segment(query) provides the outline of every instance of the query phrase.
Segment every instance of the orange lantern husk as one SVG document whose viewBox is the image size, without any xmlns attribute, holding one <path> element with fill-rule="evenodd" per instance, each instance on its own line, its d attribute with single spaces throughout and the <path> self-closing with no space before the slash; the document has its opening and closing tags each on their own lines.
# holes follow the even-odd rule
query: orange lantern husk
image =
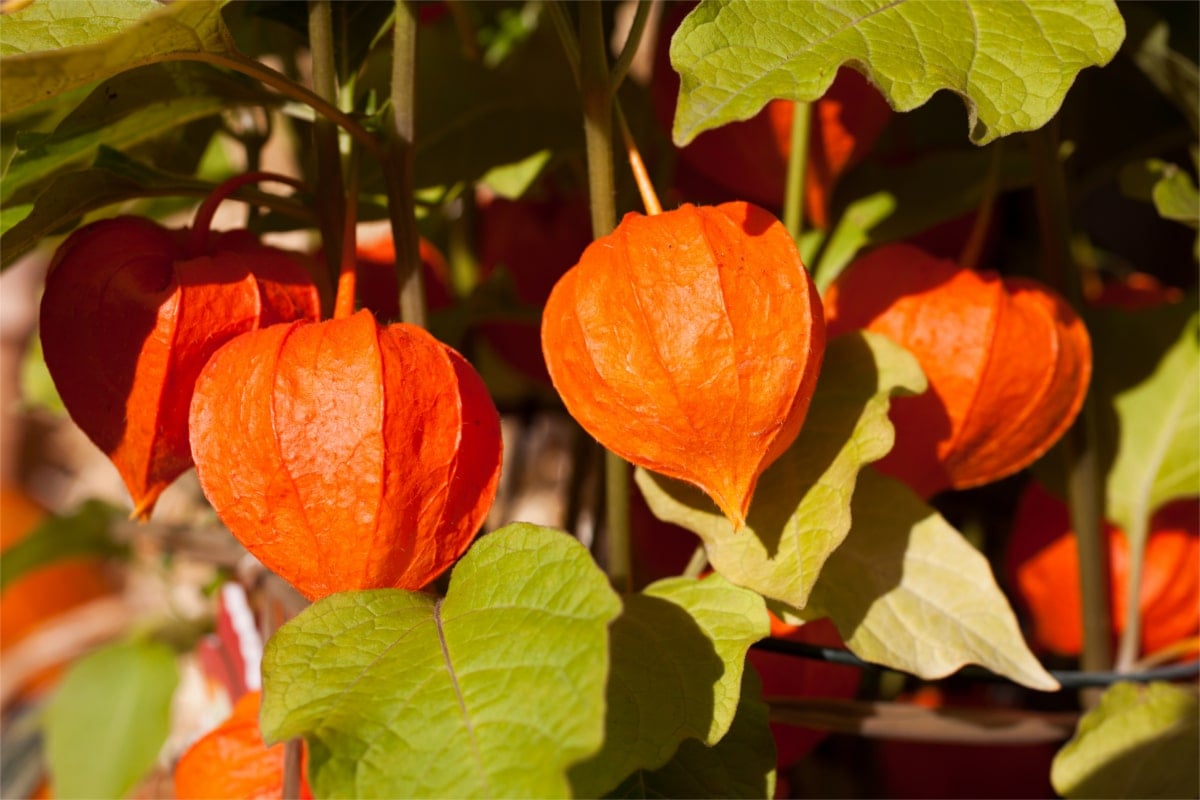
<svg viewBox="0 0 1200 800">
<path fill-rule="evenodd" d="M 603 445 L 636 465 L 694 484 L 709 494 L 736 528 L 743 525 L 758 477 L 796 439 L 811 400 L 824 350 L 824 323 L 819 299 L 793 241 L 779 221 L 762 209 L 741 201 L 714 207 L 685 206 L 653 217 L 629 213 L 613 233 L 594 242 L 552 291 L 543 316 L 543 350 L 552 380 L 572 416 Z"/>
<path fill-rule="evenodd" d="M 391 587 L 419 590 L 465 552 L 494 500 L 499 476 L 501 448 L 499 417 L 480 378 L 461 356 L 419 328 L 402 323 L 381 327 L 367 309 L 343 319 L 273 326 L 235 338 L 213 356 L 198 381 L 190 421 L 194 456 L 202 489 L 226 525 L 250 552 L 312 600 L 344 590 Z"/>
<path fill-rule="evenodd" d="M 1050 448 L 1070 426 L 1083 403 L 1091 373 L 1091 343 L 1084 325 L 1065 301 L 1036 281 L 973 271 L 903 243 L 879 248 L 851 264 L 826 292 L 825 305 L 831 335 L 862 328 L 889 336 L 916 356 L 929 381 L 929 390 L 920 396 L 893 398 L 890 415 L 897 431 L 894 449 L 877 466 L 926 498 L 946 488 L 970 488 L 998 480 L 1025 468 Z"/>
<path fill-rule="evenodd" d="M 319 318 L 319 297 L 301 256 L 265 247 L 245 231 L 211 235 L 203 253 L 188 253 L 186 231 L 166 230 L 150 220 L 128 216 L 95 222 L 73 233 L 58 249 L 51 265 L 41 306 L 40 331 L 46 365 L 71 418 L 114 463 L 134 502 L 134 516 L 148 518 L 160 493 L 192 464 L 188 440 L 187 414 L 195 379 L 210 355 L 234 336 L 275 322 Z"/>
</svg>

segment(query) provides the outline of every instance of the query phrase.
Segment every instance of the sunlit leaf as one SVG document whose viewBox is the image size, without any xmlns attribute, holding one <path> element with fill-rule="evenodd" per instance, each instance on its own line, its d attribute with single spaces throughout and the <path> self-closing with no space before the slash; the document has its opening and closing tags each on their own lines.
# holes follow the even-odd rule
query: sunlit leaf
<svg viewBox="0 0 1200 800">
<path fill-rule="evenodd" d="M 1047 691 L 1059 686 L 1028 649 L 1009 603 L 997 585 L 986 558 L 902 483 L 868 469 L 860 474 L 851 509 L 854 522 L 849 536 L 827 561 L 802 617 L 809 619 L 831 617 L 849 648 L 861 658 L 930 679 L 944 677 L 968 663 L 976 663 L 1024 685 Z"/>
<path fill-rule="evenodd" d="M 1195 691 L 1165 683 L 1146 684 L 1118 683 L 1106 690 L 1099 704 L 1081 719 L 1075 735 L 1056 756 L 1052 766 L 1051 779 L 1055 790 L 1067 798 L 1164 798 L 1195 797 L 1200 783 L 1200 761 L 1195 757 L 1200 748 L 1200 708 Z"/>
<path fill-rule="evenodd" d="M 667 579 L 651 585 L 643 593 L 625 597 L 624 613 L 612 625 L 605 746 L 592 758 L 572 768 L 570 778 L 576 797 L 599 797 L 635 771 L 662 768 L 683 740 L 695 740 L 711 747 L 726 734 L 737 710 L 745 655 L 750 644 L 768 635 L 769 625 L 765 605 L 760 595 L 731 585 L 717 574 L 700 581 L 686 578 Z"/>
<path fill-rule="evenodd" d="M 605 683 L 608 672 L 608 627 L 621 605 L 585 548 L 562 532 L 516 523 L 480 539 L 455 567 L 446 599 L 398 589 L 338 593 L 321 600 L 279 630 L 267 645 L 264 657 L 263 732 L 268 743 L 304 734 L 310 747 L 310 779 L 317 796 L 396 797 L 560 797 L 568 794 L 567 767 L 597 751 L 603 740 Z"/>
<path fill-rule="evenodd" d="M 7 114 L 76 87 L 137 67 L 187 53 L 227 54 L 233 52 L 232 41 L 221 17 L 221 2 L 201 0 L 164 5 L 154 0 L 73 0 L 69 2 L 35 2 L 6 17 L 0 29 L 0 54 L 3 58 L 3 68 L 0 72 L 0 113 Z"/>
<path fill-rule="evenodd" d="M 680 97 L 674 127 L 674 139 L 681 147 L 705 130 L 752 117 L 771 99 L 814 101 L 826 92 L 840 66 L 849 63 L 862 71 L 898 111 L 908 111 L 925 103 L 937 91 L 946 89 L 960 95 L 967 105 L 970 139 L 982 145 L 998 137 L 1041 127 L 1056 113 L 1080 68 L 1109 63 L 1124 38 L 1124 23 L 1113 2 L 1013 1 L 1000 3 L 971 0 L 950 3 L 927 0 L 848 0 L 841 2 L 767 3 L 748 0 L 716 0 L 703 3 L 684 20 L 671 43 L 671 64 L 681 75 Z"/>
<path fill-rule="evenodd" d="M 696 532 L 704 542 L 713 567 L 731 581 L 796 607 L 803 607 L 827 557 L 841 544 L 851 526 L 850 503 L 860 468 L 888 453 L 894 435 L 887 417 L 888 396 L 895 391 L 922 391 L 925 381 L 913 357 L 884 337 L 858 332 L 829 341 L 822 370 L 806 420 L 796 441 L 760 478 L 745 526 L 737 531 L 709 499 L 696 488 L 638 469 L 636 480 L 656 516 Z"/>
</svg>

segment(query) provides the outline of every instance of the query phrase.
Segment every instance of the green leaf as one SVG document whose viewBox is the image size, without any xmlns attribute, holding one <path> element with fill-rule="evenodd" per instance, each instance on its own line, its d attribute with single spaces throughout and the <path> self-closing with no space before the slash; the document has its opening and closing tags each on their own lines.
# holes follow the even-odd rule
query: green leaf
<svg viewBox="0 0 1200 800">
<path fill-rule="evenodd" d="M 516 200 L 523 196 L 549 163 L 553 154 L 548 150 L 542 150 L 516 163 L 493 167 L 483 175 L 479 181 L 501 197 L 512 200 Z"/>
<path fill-rule="evenodd" d="M 0 563 L 0 591 L 28 572 L 56 561 L 83 556 L 112 556 L 123 552 L 123 548 L 110 537 L 111 524 L 123 515 L 118 509 L 101 501 L 87 500 L 70 515 L 46 517 L 28 536 L 5 550 Z"/>
<path fill-rule="evenodd" d="M 317 796 L 396 797 L 560 797 L 568 794 L 567 767 L 599 750 L 603 738 L 605 681 L 608 673 L 608 623 L 620 612 L 620 602 L 584 547 L 564 533 L 526 524 L 514 524 L 479 539 L 455 567 L 445 599 L 417 592 L 382 590 L 339 593 L 320 600 L 278 631 L 266 646 L 261 721 L 265 739 L 274 742 L 303 734 L 309 743 L 310 779 Z"/>
<path fill-rule="evenodd" d="M 548 149 L 558 154 L 573 148 L 580 151 L 583 143 L 579 95 L 562 51 L 548 23 L 497 68 L 489 68 L 463 57 L 460 38 L 451 27 L 423 30 L 418 56 L 417 114 L 421 130 L 416 142 L 414 181 L 417 187 L 450 186 L 460 181 L 477 179 L 496 167 L 514 164 Z"/>
<path fill-rule="evenodd" d="M 1144 529 L 1154 510 L 1174 499 L 1195 495 L 1200 489 L 1200 320 L 1193 295 L 1188 301 L 1142 312 L 1112 311 L 1089 315 L 1089 325 L 1096 342 L 1096 376 L 1103 397 L 1111 397 L 1118 423 L 1115 458 L 1107 477 L 1107 517 L 1132 536 Z M 1130 546 L 1141 547 L 1136 537 Z"/>
<path fill-rule="evenodd" d="M 221 16 L 222 3 L 201 0 L 163 5 L 154 0 L 73 0 L 69 3 L 35 2 L 6 17 L 0 31 L 0 54 L 3 58 L 3 68 L 0 72 L 0 114 L 8 114 L 78 86 L 109 77 L 125 70 L 190 53 L 229 54 L 235 51 Z"/>
<path fill-rule="evenodd" d="M 218 114 L 234 105 L 271 102 L 271 96 L 257 89 L 253 81 L 201 64 L 152 64 L 123 73 L 105 81 L 96 89 L 48 135 L 39 136 L 32 142 L 19 142 L 20 147 L 5 172 L 0 202 L 7 203 L 25 189 L 49 182 L 53 175 L 67 167 L 92 161 L 101 146 L 124 150 L 197 119 Z"/>
<path fill-rule="evenodd" d="M 731 728 L 719 742 L 710 747 L 694 739 L 684 741 L 670 762 L 655 771 L 640 771 L 630 776 L 608 796 L 618 798 L 772 798 L 775 790 L 775 745 L 769 726 L 769 707 L 762 701 L 760 681 L 752 668 L 743 672 L 739 706 Z"/>
<path fill-rule="evenodd" d="M 1157 159 L 1149 159 L 1126 165 L 1119 174 L 1119 184 L 1123 193 L 1135 199 L 1152 202 L 1161 217 L 1184 224 L 1194 229 L 1200 228 L 1200 195 L 1190 174 L 1179 166 Z"/>
<path fill-rule="evenodd" d="M 737 710 L 744 660 L 750 644 L 769 635 L 769 622 L 764 601 L 757 593 L 736 587 L 715 573 L 702 581 L 679 577 L 657 582 L 638 594 L 626 597 L 624 611 L 611 628 L 611 665 L 607 693 L 606 735 L 603 748 L 594 757 L 571 768 L 570 777 L 575 797 L 597 797 L 612 789 L 634 771 L 659 769 L 674 755 L 681 741 L 694 739 L 711 746 L 726 734 Z"/>
<path fill-rule="evenodd" d="M 1098 706 L 1082 717 L 1075 735 L 1055 757 L 1051 772 L 1051 781 L 1056 791 L 1068 798 L 1165 798 L 1196 797 L 1200 788 L 1200 761 L 1195 757 L 1200 748 L 1200 705 L 1193 690 L 1159 682 L 1143 685 L 1123 682 L 1112 685 L 1103 695 Z"/>
<path fill-rule="evenodd" d="M 885 455 L 893 444 L 893 430 L 887 416 L 889 395 L 897 391 L 920 392 L 926 383 L 913 356 L 884 337 L 862 332 L 839 337 L 828 343 L 818 384 L 801 432 L 794 444 L 760 476 L 745 527 L 736 531 L 708 497 L 695 488 L 638 468 L 635 479 L 657 517 L 692 530 L 703 540 L 712 566 L 732 582 L 798 608 L 804 607 L 826 559 L 840 545 L 850 528 L 850 505 L 856 478 L 864 465 Z"/>
<path fill-rule="evenodd" d="M 931 0 L 844 0 L 840 2 L 766 3 L 749 0 L 706 0 L 686 18 L 670 43 L 671 65 L 682 75 L 673 136 L 681 147 L 703 131 L 753 116 L 772 99 L 815 101 L 827 91 L 839 67 L 847 62 L 864 73 L 898 111 L 914 110 L 943 88 L 961 96 L 967 105 L 969 136 L 975 144 L 985 144 L 1000 136 L 1040 128 L 1057 112 L 1079 69 L 1109 63 L 1125 37 L 1123 20 L 1113 3 L 1057 0 L 935 2 Z"/>
<path fill-rule="evenodd" d="M 173 650 L 162 644 L 147 641 L 106 646 L 84 657 L 71 666 L 47 707 L 45 721 L 46 752 L 55 798 L 123 798 L 154 765 L 168 733 L 171 701 L 179 677 Z"/>
<path fill-rule="evenodd" d="M 941 678 L 972 662 L 1031 688 L 1050 691 L 1059 687 L 1028 649 L 1010 605 L 996 583 L 987 559 L 902 483 L 868 469 L 860 475 L 851 507 L 854 523 L 849 536 L 827 561 L 801 617 L 811 620 L 829 616 L 850 649 L 861 658 L 928 679 Z"/>
<path fill-rule="evenodd" d="M 838 222 L 814 271 L 814 280 L 823 292 L 863 248 L 904 239 L 972 211 L 982 202 L 993 165 L 999 158 L 996 189 L 1005 191 L 1029 185 L 1033 176 L 1026 149 L 1008 147 L 999 152 L 1000 143 L 989 148 L 937 153 L 899 166 L 864 165 L 852 172 L 839 188 L 839 194 L 858 198 L 841 211 L 834 212 Z"/>
<path fill-rule="evenodd" d="M 1122 9 L 1129 31 L 1126 47 L 1131 50 L 1134 62 L 1159 91 L 1181 111 L 1194 134 L 1200 133 L 1200 72 L 1195 61 L 1169 47 L 1169 30 L 1167 24 L 1158 17 L 1152 7 L 1146 4 L 1128 4 Z"/>
</svg>

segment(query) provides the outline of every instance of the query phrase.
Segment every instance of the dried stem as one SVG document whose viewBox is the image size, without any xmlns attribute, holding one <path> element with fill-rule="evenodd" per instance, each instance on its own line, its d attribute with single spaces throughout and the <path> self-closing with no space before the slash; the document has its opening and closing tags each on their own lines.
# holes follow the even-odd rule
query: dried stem
<svg viewBox="0 0 1200 800">
<path fill-rule="evenodd" d="M 240 174 L 220 184 L 208 194 L 195 213 L 187 246 L 189 254 L 198 255 L 204 252 L 214 215 L 220 204 L 243 186 L 254 183 L 269 182 L 283 183 L 300 191 L 311 192 L 310 188 L 300 180 L 279 174 L 259 171 Z"/>
<path fill-rule="evenodd" d="M 648 215 L 662 214 L 662 207 L 631 131 L 619 103 L 614 103 L 615 116 L 642 201 Z"/>
</svg>

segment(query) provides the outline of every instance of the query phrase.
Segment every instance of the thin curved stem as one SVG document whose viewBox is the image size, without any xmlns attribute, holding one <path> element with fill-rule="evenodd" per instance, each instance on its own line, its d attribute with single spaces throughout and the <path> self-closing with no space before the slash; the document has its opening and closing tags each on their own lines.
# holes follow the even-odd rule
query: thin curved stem
<svg viewBox="0 0 1200 800">
<path fill-rule="evenodd" d="M 662 213 L 663 209 L 631 131 L 620 105 L 614 98 L 614 108 L 615 116 L 625 147 L 628 159 L 647 214 L 652 216 Z"/>
<path fill-rule="evenodd" d="M 565 51 L 566 57 L 577 87 L 582 89 L 580 70 L 580 52 L 579 43 L 572 29 L 560 2 L 556 0 L 547 0 L 545 7 L 546 11 L 549 15 Z"/>
<path fill-rule="evenodd" d="M 212 220 L 219 205 L 236 191 L 247 184 L 263 182 L 276 182 L 286 184 L 300 191 L 310 191 L 309 187 L 300 180 L 276 173 L 259 171 L 240 174 L 220 184 L 208 194 L 195 213 L 187 245 L 189 253 L 197 255 L 203 252 L 211 227 Z"/>
<path fill-rule="evenodd" d="M 786 228 L 798 246 L 803 232 L 803 220 L 805 177 L 808 157 L 811 120 L 811 104 L 797 101 L 794 105 L 783 214 L 783 221 Z"/>
<path fill-rule="evenodd" d="M 638 0 L 636 11 L 627 37 L 620 53 L 609 73 L 609 90 L 614 96 L 625 78 L 636 55 L 653 5 L 651 0 Z"/>
</svg>

